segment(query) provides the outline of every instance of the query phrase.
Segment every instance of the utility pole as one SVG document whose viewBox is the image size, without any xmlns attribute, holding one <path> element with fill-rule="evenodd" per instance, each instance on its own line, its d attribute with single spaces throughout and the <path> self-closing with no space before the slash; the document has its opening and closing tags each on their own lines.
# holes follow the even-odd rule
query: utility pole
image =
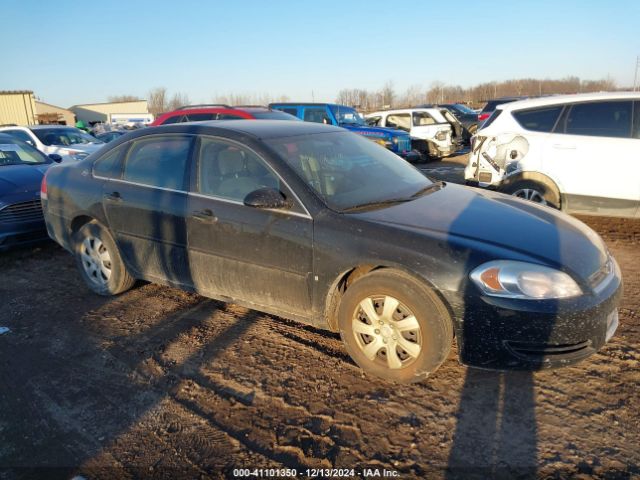
<svg viewBox="0 0 640 480">
<path fill-rule="evenodd" d="M 638 74 L 639 69 L 640 71 L 640 56 L 637 57 L 637 58 L 634 77 L 633 91 L 635 92 L 637 88 Z"/>
</svg>

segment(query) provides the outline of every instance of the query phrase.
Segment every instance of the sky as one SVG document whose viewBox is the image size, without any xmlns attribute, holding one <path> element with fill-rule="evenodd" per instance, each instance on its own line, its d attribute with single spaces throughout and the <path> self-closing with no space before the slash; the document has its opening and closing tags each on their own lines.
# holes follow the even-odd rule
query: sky
<svg viewBox="0 0 640 480">
<path fill-rule="evenodd" d="M 32 90 L 40 100 L 60 106 L 107 101 L 109 96 L 130 94 L 144 99 L 152 88 L 165 86 L 169 94 L 184 92 L 193 103 L 211 102 L 216 95 L 241 94 L 287 96 L 293 101 L 333 101 L 341 88 L 379 89 L 389 81 L 399 94 L 415 84 L 427 89 L 435 81 L 467 87 L 483 82 L 522 78 L 561 78 L 572 75 L 585 79 L 611 78 L 620 86 L 633 86 L 636 58 L 640 53 L 640 1 L 526 1 L 340 0 L 307 1 L 303 0 L 130 0 L 88 1 L 54 0 L 0 0 L 2 63 L 0 70 L 0 90 Z"/>
</svg>

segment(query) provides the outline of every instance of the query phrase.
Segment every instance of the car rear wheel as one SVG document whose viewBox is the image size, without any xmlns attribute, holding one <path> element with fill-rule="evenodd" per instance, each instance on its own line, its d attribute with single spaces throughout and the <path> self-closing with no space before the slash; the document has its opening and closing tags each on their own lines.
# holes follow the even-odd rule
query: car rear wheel
<svg viewBox="0 0 640 480">
<path fill-rule="evenodd" d="M 436 370 L 449 354 L 453 337 L 452 321 L 446 307 L 432 291 L 408 275 L 401 272 L 383 269 L 365 275 L 348 288 L 341 302 L 338 314 L 339 330 L 348 352 L 357 364 L 367 372 L 384 379 L 405 383 L 420 381 Z"/>
<path fill-rule="evenodd" d="M 87 286 L 97 294 L 107 296 L 119 294 L 131 288 L 136 280 L 128 273 L 113 239 L 106 229 L 94 221 L 86 224 L 78 230 L 74 236 L 75 255 L 78 268 Z"/>
<path fill-rule="evenodd" d="M 530 181 L 529 180 L 516 182 L 505 189 L 504 192 L 519 198 L 543 205 L 558 209 L 560 209 L 560 195 L 556 188 L 550 185 L 540 182 Z"/>
</svg>

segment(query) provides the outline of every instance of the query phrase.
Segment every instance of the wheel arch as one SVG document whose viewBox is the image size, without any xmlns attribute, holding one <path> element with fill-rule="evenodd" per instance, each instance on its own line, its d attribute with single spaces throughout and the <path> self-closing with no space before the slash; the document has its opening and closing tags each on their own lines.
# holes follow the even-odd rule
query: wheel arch
<svg viewBox="0 0 640 480">
<path fill-rule="evenodd" d="M 559 182 L 545 174 L 537 171 L 522 171 L 505 178 L 505 179 L 500 186 L 499 191 L 504 193 L 511 187 L 518 182 L 523 181 L 532 181 L 548 185 L 555 189 L 558 193 L 560 200 L 560 210 L 562 210 L 565 204 L 564 192 Z"/>
<path fill-rule="evenodd" d="M 341 300 L 347 290 L 355 281 L 371 272 L 384 269 L 394 271 L 408 276 L 415 281 L 423 285 L 436 295 L 445 307 L 453 323 L 455 317 L 452 307 L 436 286 L 424 276 L 398 265 L 381 263 L 364 263 L 352 267 L 340 273 L 332 283 L 325 297 L 325 306 L 324 315 L 326 323 L 331 331 L 338 332 L 337 316 Z"/>
</svg>

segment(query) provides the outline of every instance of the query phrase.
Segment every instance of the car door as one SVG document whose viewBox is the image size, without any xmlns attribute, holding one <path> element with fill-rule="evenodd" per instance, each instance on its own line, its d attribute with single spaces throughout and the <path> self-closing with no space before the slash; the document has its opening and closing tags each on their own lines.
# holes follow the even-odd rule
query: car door
<svg viewBox="0 0 640 480">
<path fill-rule="evenodd" d="M 628 100 L 609 100 L 605 101 L 584 102 L 568 105 L 559 120 L 545 147 L 543 170 L 558 182 L 561 188 L 566 209 L 575 212 L 621 216 L 634 216 L 638 208 L 638 201 L 640 197 L 640 182 L 639 141 L 631 136 L 632 122 L 633 102 Z"/>
<path fill-rule="evenodd" d="M 192 180 L 192 193 L 189 198 L 188 237 L 188 251 L 190 268 L 197 291 L 218 298 L 229 298 L 263 307 L 267 310 L 306 315 L 311 307 L 312 244 L 313 224 L 311 217 L 267 162 L 247 147 L 227 139 L 204 136 L 200 140 Z M 247 194 L 257 189 L 266 187 L 280 190 L 296 204 L 289 210 L 277 210 L 261 209 L 245 206 L 243 201 Z"/>
<path fill-rule="evenodd" d="M 188 196 L 187 189 L 190 158 L 194 136 L 167 134 L 145 136 L 131 142 L 123 159 L 122 171 L 117 178 L 106 178 L 102 188 L 104 210 L 111 231 L 127 265 L 140 277 L 176 285 L 192 285 L 186 254 L 186 230 L 185 217 Z"/>
</svg>

